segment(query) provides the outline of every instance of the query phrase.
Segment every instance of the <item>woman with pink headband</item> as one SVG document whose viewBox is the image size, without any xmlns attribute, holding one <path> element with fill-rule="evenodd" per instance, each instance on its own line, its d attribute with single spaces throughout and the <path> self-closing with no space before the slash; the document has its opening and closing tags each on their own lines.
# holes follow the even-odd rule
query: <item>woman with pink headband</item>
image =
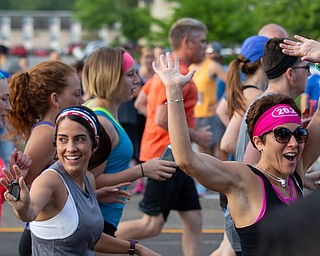
<svg viewBox="0 0 320 256">
<path fill-rule="evenodd" d="M 152 256 L 158 254 L 141 245 L 137 245 L 133 242 L 114 238 L 103 233 L 103 218 L 96 198 L 94 176 L 87 171 L 97 166 L 108 158 L 111 148 L 111 141 L 102 127 L 93 111 L 83 106 L 64 108 L 58 115 L 55 121 L 54 146 L 57 153 L 58 160 L 39 175 L 34 181 L 29 192 L 23 176 L 19 167 L 14 165 L 14 174 L 5 169 L 6 179 L 1 179 L 1 183 L 7 190 L 4 195 L 6 200 L 14 209 L 15 214 L 20 220 L 30 222 L 32 241 L 32 255 L 36 256 L 49 255 L 95 255 L 95 251 L 106 253 L 134 254 Z M 19 186 L 15 193 L 10 192 L 10 184 L 13 184 L 18 181 Z M 118 194 L 118 197 L 111 197 L 107 202 L 121 201 L 121 196 L 126 196 Z"/>
<path fill-rule="evenodd" d="M 223 193 L 227 196 L 231 214 L 241 241 L 242 255 L 257 255 L 256 250 L 259 244 L 259 227 L 261 223 L 274 208 L 285 205 L 290 205 L 302 196 L 303 185 L 302 181 L 305 173 L 320 154 L 320 136 L 318 129 L 320 122 L 320 111 L 317 111 L 307 130 L 301 126 L 300 111 L 293 99 L 285 95 L 275 94 L 265 96 L 253 103 L 249 110 L 246 121 L 251 141 L 261 154 L 260 160 L 256 165 L 252 166 L 237 162 L 222 161 L 209 155 L 195 153 L 192 149 L 188 133 L 185 115 L 182 103 L 182 87 L 194 76 L 192 71 L 186 76 L 181 75 L 179 68 L 179 61 L 176 56 L 173 63 L 169 52 L 165 58 L 162 54 L 160 67 L 154 64 L 154 68 L 165 85 L 167 94 L 169 121 L 169 133 L 173 152 L 176 162 L 183 170 L 209 189 Z"/>
<path fill-rule="evenodd" d="M 92 170 L 96 180 L 97 188 L 113 185 L 121 182 L 134 181 L 145 176 L 153 179 L 162 180 L 170 178 L 175 171 L 176 163 L 157 159 L 153 159 L 142 164 L 131 167 L 129 166 L 133 153 L 133 147 L 129 137 L 119 122 L 118 115 L 118 111 L 122 102 L 126 102 L 132 99 L 137 86 L 141 82 L 135 70 L 135 62 L 131 55 L 119 48 L 101 48 L 90 55 L 85 62 L 82 79 L 84 90 L 92 99 L 86 103 L 97 115 L 101 123 L 111 139 L 112 145 L 112 149 L 107 162 Z M 124 205 L 119 203 L 107 204 L 100 203 L 100 208 L 104 217 L 104 232 L 112 236 L 114 236 L 123 211 Z"/>
</svg>

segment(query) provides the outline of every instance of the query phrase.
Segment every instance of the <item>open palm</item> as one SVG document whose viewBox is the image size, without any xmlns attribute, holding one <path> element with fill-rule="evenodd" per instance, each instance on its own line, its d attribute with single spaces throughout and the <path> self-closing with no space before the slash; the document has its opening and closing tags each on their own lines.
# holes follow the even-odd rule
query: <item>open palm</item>
<svg viewBox="0 0 320 256">
<path fill-rule="evenodd" d="M 283 48 L 283 52 L 288 55 L 302 57 L 302 60 L 313 62 L 319 62 L 320 60 L 320 43 L 312 39 L 308 39 L 304 37 L 298 35 L 294 35 L 295 39 L 299 40 L 301 42 L 297 42 L 287 39 L 284 40 L 284 43 L 280 44 L 280 47 Z"/>
<path fill-rule="evenodd" d="M 190 81 L 193 76 L 195 72 L 194 70 L 189 72 L 187 75 L 182 75 L 180 71 L 180 69 L 179 60 L 177 56 L 174 56 L 174 62 L 172 61 L 172 57 L 170 52 L 168 52 L 165 57 L 162 53 L 160 56 L 160 65 L 157 65 L 154 61 L 153 63 L 153 67 L 154 71 L 158 74 L 161 80 L 166 87 L 167 88 L 177 87 L 182 87 Z"/>
</svg>

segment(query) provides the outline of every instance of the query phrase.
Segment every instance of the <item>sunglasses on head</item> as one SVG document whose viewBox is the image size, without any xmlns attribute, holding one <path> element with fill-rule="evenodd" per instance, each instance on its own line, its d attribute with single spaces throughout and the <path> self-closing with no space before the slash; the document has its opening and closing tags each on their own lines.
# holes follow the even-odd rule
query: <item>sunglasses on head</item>
<svg viewBox="0 0 320 256">
<path fill-rule="evenodd" d="M 292 132 L 289 129 L 282 127 L 278 128 L 276 128 L 266 133 L 268 133 L 273 132 L 275 138 L 278 143 L 285 144 L 289 143 L 290 140 L 292 135 L 294 136 L 297 142 L 297 143 L 301 144 L 306 142 L 308 138 L 308 131 L 307 129 L 302 127 L 298 127 L 297 129 Z"/>
</svg>

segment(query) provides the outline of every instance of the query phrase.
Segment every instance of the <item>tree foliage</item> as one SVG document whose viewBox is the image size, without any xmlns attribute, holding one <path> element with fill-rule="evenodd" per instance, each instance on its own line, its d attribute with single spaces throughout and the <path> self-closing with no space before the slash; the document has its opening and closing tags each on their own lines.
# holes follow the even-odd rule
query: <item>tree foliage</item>
<svg viewBox="0 0 320 256">
<path fill-rule="evenodd" d="M 212 0 L 208 1 L 204 0 L 167 0 L 173 2 L 178 2 L 179 6 L 175 11 L 172 22 L 177 19 L 183 17 L 194 17 L 204 22 L 209 28 L 208 39 L 220 41 L 226 45 L 231 45 L 235 43 L 240 43 L 247 37 L 257 33 L 260 27 L 268 23 L 276 23 L 284 27 L 291 35 L 298 34 L 313 38 L 320 38 L 320 32 L 317 23 L 318 14 L 320 10 L 319 0 L 266 0 L 262 1 L 246 0 Z"/>
<path fill-rule="evenodd" d="M 320 32 L 318 22 L 318 15 L 320 12 L 320 6 L 319 1 L 315 0 L 297 0 L 293 1 L 289 0 L 271 0 L 258 2 L 254 5 L 254 11 L 259 19 L 259 23 L 263 23 L 274 22 L 279 24 L 283 26 L 289 33 L 289 35 L 299 34 L 308 37 L 318 39 L 316 38 L 320 38 Z"/>
<path fill-rule="evenodd" d="M 98 29 L 103 26 L 107 26 L 111 27 L 112 26 L 121 19 L 121 11 L 119 7 L 118 9 L 117 1 L 111 0 L 93 0 L 89 1 L 85 0 L 77 0 L 75 4 L 75 10 L 76 14 L 75 16 L 80 19 L 84 27 L 88 29 Z"/>
<path fill-rule="evenodd" d="M 151 33 L 150 28 L 151 24 L 153 20 L 150 15 L 148 9 L 135 7 L 134 9 L 124 11 L 121 21 L 121 30 L 124 35 L 128 38 L 137 42 L 139 39 L 149 37 L 147 36 Z"/>
<path fill-rule="evenodd" d="M 243 0 L 242 1 L 236 0 L 217 0 L 213 1 L 201 0 L 193 1 L 195 0 L 180 0 L 179 5 L 175 10 L 172 21 L 173 22 L 178 19 L 184 17 L 192 17 L 200 20 L 208 26 L 208 40 L 217 40 L 223 43 L 228 44 L 244 40 L 249 35 L 255 34 L 256 30 L 255 24 L 252 21 L 253 15 L 249 8 L 249 1 Z"/>
<path fill-rule="evenodd" d="M 137 41 L 141 38 L 146 37 L 150 32 L 150 27 L 153 20 L 147 8 L 138 8 L 138 0 L 91 0 L 90 2 L 86 0 L 77 0 L 75 5 L 76 11 L 76 15 L 82 22 L 85 28 L 92 29 L 98 29 L 104 26 L 112 27 L 116 24 L 121 23 L 120 29 L 123 35 L 127 38 L 132 40 Z"/>
<path fill-rule="evenodd" d="M 248 0 L 165 0 L 176 3 L 176 7 L 172 18 L 168 20 L 157 20 L 151 17 L 148 9 L 138 7 L 138 0 L 51 0 L 0 0 L 0 10 L 74 10 L 77 18 L 79 18 L 83 24 L 84 28 L 97 30 L 104 26 L 112 27 L 116 24 L 121 24 L 120 29 L 124 36 L 128 38 L 136 41 L 142 37 L 156 44 L 167 44 L 167 36 L 170 26 L 178 19 L 184 17 L 192 17 L 200 20 L 206 24 L 209 30 L 208 37 L 208 41 L 215 40 L 220 42 L 225 46 L 239 44 L 247 37 L 257 33 L 260 27 L 267 23 L 277 23 L 285 28 L 289 33 L 289 35 L 298 34 L 308 37 L 318 39 L 320 38 L 317 19 L 320 12 L 320 5 L 318 0 L 266 0 L 262 1 Z M 150 33 L 150 27 L 156 24 L 158 29 Z"/>
<path fill-rule="evenodd" d="M 76 0 L 67 0 L 69 1 L 63 0 L 14 0 L 1 0 L 0 3 L 0 10 L 73 10 L 74 8 L 74 4 Z"/>
</svg>

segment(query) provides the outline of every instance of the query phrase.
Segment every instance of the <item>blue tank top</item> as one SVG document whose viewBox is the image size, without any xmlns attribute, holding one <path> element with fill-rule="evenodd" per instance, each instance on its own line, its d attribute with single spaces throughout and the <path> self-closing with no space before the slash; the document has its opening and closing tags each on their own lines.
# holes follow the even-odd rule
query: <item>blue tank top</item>
<svg viewBox="0 0 320 256">
<path fill-rule="evenodd" d="M 125 131 L 122 127 L 112 116 L 106 109 L 100 107 L 96 107 L 92 109 L 96 114 L 104 117 L 108 119 L 112 124 L 117 131 L 119 136 L 119 141 L 117 145 L 113 148 L 108 158 L 106 166 L 104 172 L 109 174 L 116 173 L 120 172 L 129 168 L 129 165 L 133 155 L 133 146 L 131 141 L 129 137 Z M 105 221 L 111 224 L 116 228 L 117 228 L 119 222 L 123 212 L 124 204 L 118 203 L 109 203 L 107 204 L 103 203 L 99 203 L 99 205 Z"/>
</svg>

